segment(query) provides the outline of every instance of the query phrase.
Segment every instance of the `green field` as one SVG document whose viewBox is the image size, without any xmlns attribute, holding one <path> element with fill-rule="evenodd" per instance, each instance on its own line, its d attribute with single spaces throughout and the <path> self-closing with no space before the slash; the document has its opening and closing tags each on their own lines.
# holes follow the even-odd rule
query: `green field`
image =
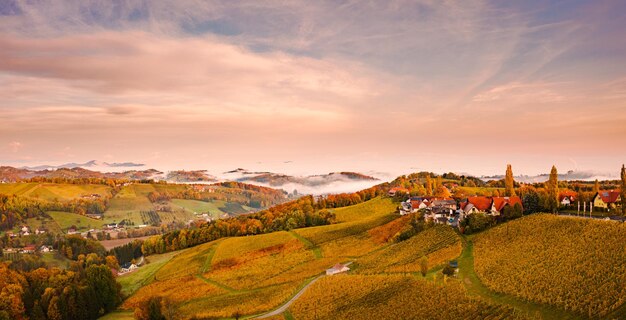
<svg viewBox="0 0 626 320">
<path fill-rule="evenodd" d="M 122 293 L 125 295 L 129 295 L 135 292 L 140 288 L 151 283 L 155 279 L 155 275 L 160 269 L 163 266 L 167 263 L 181 251 L 178 251 L 168 253 L 149 256 L 141 268 L 131 273 L 124 275 L 118 277 L 118 281 L 122 287 Z"/>
<path fill-rule="evenodd" d="M 74 213 L 62 212 L 51 211 L 47 213 L 54 221 L 62 231 L 66 232 L 72 226 L 76 226 L 79 231 L 86 231 L 90 229 L 97 229 L 101 228 L 103 224 L 103 220 L 94 219 Z"/>
<path fill-rule="evenodd" d="M 176 199 L 171 200 L 172 207 L 181 209 L 193 214 L 207 213 L 214 219 L 222 218 L 225 215 L 234 215 L 253 211 L 256 209 L 234 203 L 230 203 L 220 200 L 216 200 L 209 202 L 196 200 Z"/>
<path fill-rule="evenodd" d="M 107 186 L 98 184 L 83 184 L 85 185 L 71 184 L 41 183 L 36 183 L 16 183 L 0 184 L 0 194 L 14 195 L 24 197 L 49 201 L 66 201 L 76 199 L 93 194 L 98 194 L 104 197 L 110 195 L 111 191 L 111 188 Z"/>
</svg>

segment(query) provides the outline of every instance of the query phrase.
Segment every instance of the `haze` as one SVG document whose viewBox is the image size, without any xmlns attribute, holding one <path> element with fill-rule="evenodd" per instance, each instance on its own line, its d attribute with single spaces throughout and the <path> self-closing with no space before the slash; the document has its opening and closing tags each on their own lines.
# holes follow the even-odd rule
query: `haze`
<svg viewBox="0 0 626 320">
<path fill-rule="evenodd" d="M 511 163 L 517 173 L 535 174 L 547 172 L 553 163 L 561 170 L 594 170 L 616 174 L 626 157 L 626 10 L 624 1 L 518 1 L 511 4 L 485 1 L 376 1 L 372 2 L 276 1 L 251 2 L 217 1 L 0 1 L 0 165 L 56 164 L 97 159 L 103 161 L 134 161 L 160 168 L 227 170 L 237 168 L 311 174 L 342 170 L 399 174 L 422 170 L 502 174 L 506 163 Z"/>
</svg>

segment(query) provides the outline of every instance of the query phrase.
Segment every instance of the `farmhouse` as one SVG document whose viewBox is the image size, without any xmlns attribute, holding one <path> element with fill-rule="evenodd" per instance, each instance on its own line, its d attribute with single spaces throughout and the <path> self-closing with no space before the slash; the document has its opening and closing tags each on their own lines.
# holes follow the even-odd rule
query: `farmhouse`
<svg viewBox="0 0 626 320">
<path fill-rule="evenodd" d="M 21 252 L 26 254 L 30 254 L 35 253 L 36 249 L 36 246 L 34 245 L 29 245 L 22 248 Z"/>
<path fill-rule="evenodd" d="M 569 191 L 564 191 L 559 194 L 559 201 L 561 205 L 566 206 L 573 204 L 576 199 L 577 195 L 575 192 Z"/>
<path fill-rule="evenodd" d="M 53 251 L 53 250 L 52 246 L 42 245 L 39 250 L 40 252 L 45 253 Z"/>
<path fill-rule="evenodd" d="M 622 200 L 620 196 L 620 190 L 612 190 L 608 191 L 606 190 L 602 190 L 595 194 L 593 199 L 593 203 L 594 207 L 606 209 L 614 209 L 621 205 Z"/>
<path fill-rule="evenodd" d="M 333 266 L 333 267 L 326 270 L 326 275 L 332 275 L 349 271 L 350 270 L 347 266 L 340 263 L 337 264 Z"/>
<path fill-rule="evenodd" d="M 409 190 L 405 188 L 401 187 L 393 187 L 388 191 L 388 195 L 391 197 L 395 196 L 398 192 L 403 193 L 409 194 Z"/>
<path fill-rule="evenodd" d="M 138 268 L 137 265 L 130 263 L 125 263 L 127 264 L 122 265 L 119 271 L 120 274 L 122 274 L 130 272 L 137 269 Z"/>
</svg>

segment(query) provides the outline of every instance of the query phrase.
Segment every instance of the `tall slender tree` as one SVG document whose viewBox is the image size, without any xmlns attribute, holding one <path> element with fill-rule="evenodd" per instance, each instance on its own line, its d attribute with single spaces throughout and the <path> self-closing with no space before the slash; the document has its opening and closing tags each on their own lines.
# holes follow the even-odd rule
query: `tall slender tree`
<svg viewBox="0 0 626 320">
<path fill-rule="evenodd" d="M 622 214 L 625 215 L 626 215 L 626 168 L 622 163 L 622 185 L 620 195 L 620 197 L 622 201 Z"/>
<path fill-rule="evenodd" d="M 594 184 L 593 191 L 594 195 L 598 193 L 600 189 L 600 185 L 598 179 L 596 179 Z"/>
<path fill-rule="evenodd" d="M 558 194 L 559 196 L 558 178 L 558 174 L 557 170 L 555 166 L 553 166 L 550 175 L 549 179 L 546 184 L 546 187 L 548 195 L 546 201 L 546 208 L 553 213 L 556 213 L 559 207 Z"/>
<path fill-rule="evenodd" d="M 516 196 L 514 185 L 514 179 L 512 170 L 512 166 L 508 163 L 507 166 L 505 178 L 505 196 L 512 197 L 512 196 Z"/>
<path fill-rule="evenodd" d="M 427 196 L 432 196 L 433 193 L 432 180 L 429 173 L 429 175 L 426 176 L 426 192 Z"/>
</svg>

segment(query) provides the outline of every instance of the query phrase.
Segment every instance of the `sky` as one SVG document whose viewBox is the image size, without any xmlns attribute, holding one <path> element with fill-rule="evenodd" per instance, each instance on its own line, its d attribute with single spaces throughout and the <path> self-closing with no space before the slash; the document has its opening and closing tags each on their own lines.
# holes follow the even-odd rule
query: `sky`
<svg viewBox="0 0 626 320">
<path fill-rule="evenodd" d="M 587 170 L 616 174 L 626 158 L 626 1 L 292 1 L 108 0 L 90 1 L 0 0 L 0 164 L 15 166 L 89 161 L 140 162 L 160 169 L 207 169 L 212 173 L 242 167 L 253 170 L 314 174 L 341 170 L 398 174 L 420 171 L 502 174 L 510 162 L 516 174 L 546 173 L 554 163 L 560 171 Z"/>
</svg>

